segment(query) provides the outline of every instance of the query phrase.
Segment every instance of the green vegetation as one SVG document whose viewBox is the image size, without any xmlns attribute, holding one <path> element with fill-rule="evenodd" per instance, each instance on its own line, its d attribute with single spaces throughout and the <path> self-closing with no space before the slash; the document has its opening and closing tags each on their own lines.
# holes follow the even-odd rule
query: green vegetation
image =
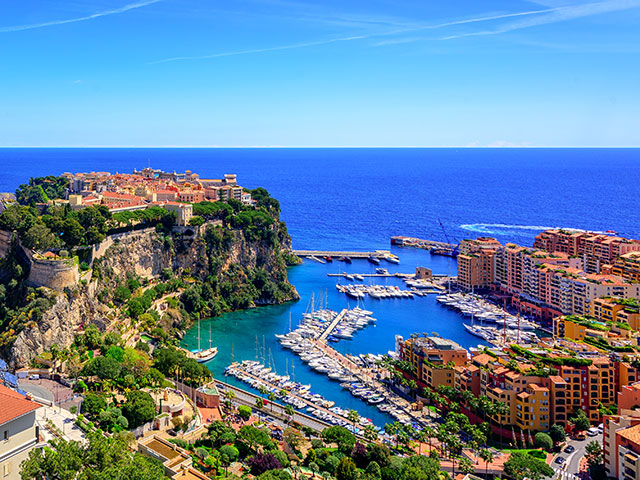
<svg viewBox="0 0 640 480">
<path fill-rule="evenodd" d="M 55 439 L 50 442 L 50 446 L 41 449 L 37 448 L 32 450 L 22 465 L 21 478 L 25 480 L 117 480 L 127 478 L 143 480 L 165 480 L 164 467 L 159 461 L 130 451 L 129 446 L 130 438 L 123 434 L 108 437 L 96 432 L 88 435 L 89 442 L 85 445 L 75 442 L 70 442 Z"/>
<path fill-rule="evenodd" d="M 505 462 L 504 469 L 505 474 L 515 480 L 523 480 L 527 478 L 534 480 L 540 480 L 545 477 L 552 477 L 554 473 L 553 469 L 546 464 L 545 462 L 525 453 L 517 451 L 512 453 L 508 461 Z"/>
<path fill-rule="evenodd" d="M 61 177 L 48 176 L 42 177 L 30 178 L 28 184 L 21 184 L 16 191 L 16 199 L 20 205 L 31 205 L 39 203 L 46 203 L 50 200 L 60 199 L 65 197 L 69 184 L 68 179 Z"/>
<path fill-rule="evenodd" d="M 540 363 L 552 366 L 569 366 L 577 368 L 591 365 L 592 361 L 588 359 L 569 357 L 550 357 L 542 356 L 516 344 L 512 344 L 509 348 L 515 353 L 524 357 L 530 360 L 536 361 Z"/>
</svg>

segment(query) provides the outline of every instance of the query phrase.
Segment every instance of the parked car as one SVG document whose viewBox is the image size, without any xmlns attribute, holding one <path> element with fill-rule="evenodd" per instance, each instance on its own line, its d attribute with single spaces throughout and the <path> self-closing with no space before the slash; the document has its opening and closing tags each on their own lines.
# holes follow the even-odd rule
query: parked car
<svg viewBox="0 0 640 480">
<path fill-rule="evenodd" d="M 603 429 L 604 427 L 602 423 L 597 426 L 599 427 L 597 427 L 599 432 L 602 433 L 603 433 Z"/>
<path fill-rule="evenodd" d="M 588 428 L 587 435 L 592 436 L 596 436 L 600 433 L 599 429 L 595 427 Z"/>
<path fill-rule="evenodd" d="M 558 457 L 555 459 L 555 463 L 560 464 L 560 465 L 564 463 L 565 462 L 565 458 L 563 457 Z"/>
<path fill-rule="evenodd" d="M 575 451 L 575 447 L 571 445 L 568 445 L 564 450 L 565 453 L 571 453 Z"/>
</svg>

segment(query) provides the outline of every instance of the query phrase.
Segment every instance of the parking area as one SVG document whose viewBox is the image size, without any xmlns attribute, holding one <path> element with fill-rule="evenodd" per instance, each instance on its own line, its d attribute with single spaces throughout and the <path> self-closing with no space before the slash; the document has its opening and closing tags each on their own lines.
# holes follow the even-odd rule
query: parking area
<svg viewBox="0 0 640 480">
<path fill-rule="evenodd" d="M 74 405 L 78 405 L 81 399 L 75 395 L 72 389 L 53 380 L 47 379 L 19 379 L 18 384 L 19 388 L 32 395 L 41 399 L 55 404 L 67 409 Z"/>
</svg>

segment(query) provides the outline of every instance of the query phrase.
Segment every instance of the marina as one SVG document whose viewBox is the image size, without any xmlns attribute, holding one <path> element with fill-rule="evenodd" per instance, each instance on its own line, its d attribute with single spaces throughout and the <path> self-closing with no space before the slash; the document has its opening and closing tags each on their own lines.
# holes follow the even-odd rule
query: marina
<svg viewBox="0 0 640 480">
<path fill-rule="evenodd" d="M 311 385 L 303 385 L 293 380 L 287 375 L 278 375 L 272 369 L 256 361 L 246 361 L 235 363 L 225 369 L 225 375 L 230 375 L 258 390 L 265 391 L 272 394 L 283 402 L 331 424 L 343 426 L 357 434 L 362 434 L 365 427 L 373 424 L 370 419 L 360 416 L 357 422 L 357 426 L 348 419 L 349 410 L 338 407 L 334 402 L 326 399 L 320 395 L 311 392 Z M 380 427 L 374 426 L 375 430 L 380 431 Z"/>
<path fill-rule="evenodd" d="M 222 378 L 226 367 L 233 363 L 245 360 L 256 360 L 283 375 L 288 374 L 299 383 L 312 385 L 312 391 L 346 409 L 352 409 L 381 426 L 395 419 L 386 409 L 384 402 L 376 405 L 368 403 L 365 398 L 354 395 L 340 384 L 349 383 L 328 377 L 328 373 L 313 369 L 291 348 L 283 348 L 276 335 L 283 335 L 296 328 L 296 320 L 311 312 L 310 304 L 312 295 L 316 304 L 314 311 L 330 308 L 336 312 L 331 320 L 346 307 L 358 304 L 362 310 L 375 311 L 371 316 L 378 320 L 351 331 L 344 329 L 348 325 L 342 321 L 326 338 L 326 352 L 335 352 L 342 362 L 365 355 L 384 355 L 394 350 L 394 335 L 401 335 L 406 338 L 416 331 L 436 331 L 445 338 L 453 338 L 466 348 L 476 346 L 480 343 L 489 344 L 465 330 L 459 313 L 438 304 L 435 293 L 406 299 L 378 301 L 367 296 L 364 301 L 349 298 L 335 288 L 335 278 L 327 274 L 362 275 L 367 282 L 365 274 L 375 275 L 380 267 L 393 274 L 396 267 L 392 264 L 382 265 L 354 261 L 353 265 L 337 262 L 323 264 L 305 258 L 302 265 L 289 269 L 289 276 L 303 301 L 226 314 L 221 317 L 202 320 L 201 328 L 203 333 L 212 325 L 214 344 L 219 347 L 218 355 L 206 364 L 217 377 Z M 392 251 L 401 256 L 402 271 L 414 271 L 416 267 L 423 266 L 438 274 L 455 273 L 455 264 L 448 258 L 431 256 L 423 250 L 392 247 Z M 384 279 L 385 284 L 408 290 L 407 280 L 423 282 L 415 278 L 389 277 Z M 195 349 L 197 344 L 197 330 L 196 325 L 186 334 L 182 344 Z M 228 382 L 259 394 L 258 390 L 230 375 Z M 330 324 L 324 321 L 314 336 L 317 340 Z M 437 285 L 446 281 L 442 276 L 425 281 Z M 369 367 L 367 371 L 375 378 L 375 371 Z M 347 338 L 339 338 L 336 333 L 347 334 Z M 385 391 L 384 380 L 377 379 L 383 386 L 381 391 Z M 349 362 L 350 369 L 356 368 Z M 364 370 L 356 376 L 364 375 Z"/>
<path fill-rule="evenodd" d="M 452 293 L 438 296 L 436 300 L 440 304 L 457 311 L 471 320 L 471 325 L 465 324 L 465 328 L 469 333 L 495 345 L 501 346 L 509 343 L 526 344 L 536 344 L 539 338 L 534 331 L 539 327 L 534 323 L 519 316 L 512 315 L 500 307 L 473 293 Z"/>
</svg>

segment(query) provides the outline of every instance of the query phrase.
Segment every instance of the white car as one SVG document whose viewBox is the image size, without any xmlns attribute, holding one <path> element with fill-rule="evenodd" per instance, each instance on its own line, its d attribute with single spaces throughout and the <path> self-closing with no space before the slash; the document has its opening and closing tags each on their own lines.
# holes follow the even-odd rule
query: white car
<svg viewBox="0 0 640 480">
<path fill-rule="evenodd" d="M 602 431 L 598 428 L 592 427 L 588 429 L 587 434 L 589 436 L 596 436 Z"/>
</svg>

